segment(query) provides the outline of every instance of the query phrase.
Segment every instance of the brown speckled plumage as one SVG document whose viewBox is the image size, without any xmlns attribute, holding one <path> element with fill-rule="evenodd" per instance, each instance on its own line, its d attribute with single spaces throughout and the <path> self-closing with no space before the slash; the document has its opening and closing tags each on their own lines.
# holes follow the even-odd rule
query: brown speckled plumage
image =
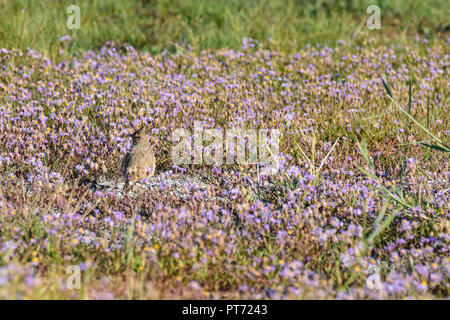
<svg viewBox="0 0 450 320">
<path fill-rule="evenodd" d="M 131 149 L 122 160 L 120 167 L 121 172 L 125 180 L 127 187 L 130 183 L 132 184 L 152 176 L 155 171 L 155 157 L 145 129 L 141 128 L 131 135 L 133 140 Z"/>
</svg>

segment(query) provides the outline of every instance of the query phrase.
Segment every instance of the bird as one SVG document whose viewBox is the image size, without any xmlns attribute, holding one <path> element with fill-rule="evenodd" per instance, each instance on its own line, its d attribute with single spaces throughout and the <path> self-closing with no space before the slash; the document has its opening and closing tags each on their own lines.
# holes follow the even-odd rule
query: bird
<svg viewBox="0 0 450 320">
<path fill-rule="evenodd" d="M 144 179 L 150 178 L 155 172 L 155 157 L 145 126 L 143 126 L 130 135 L 132 138 L 132 145 L 130 150 L 123 158 L 120 164 L 120 170 L 122 175 L 125 180 L 125 184 L 124 189 L 126 190 L 133 184 Z"/>
</svg>

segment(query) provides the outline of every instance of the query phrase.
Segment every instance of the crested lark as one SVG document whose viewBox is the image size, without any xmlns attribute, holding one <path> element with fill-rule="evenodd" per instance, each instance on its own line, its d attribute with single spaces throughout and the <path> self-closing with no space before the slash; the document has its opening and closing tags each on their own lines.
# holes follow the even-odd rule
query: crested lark
<svg viewBox="0 0 450 320">
<path fill-rule="evenodd" d="M 142 127 L 131 135 L 132 139 L 132 146 L 130 151 L 125 156 L 121 162 L 120 166 L 121 172 L 125 180 L 125 187 L 128 187 L 131 183 L 133 184 L 141 180 L 151 177 L 155 171 L 155 158 L 145 127 Z"/>
</svg>

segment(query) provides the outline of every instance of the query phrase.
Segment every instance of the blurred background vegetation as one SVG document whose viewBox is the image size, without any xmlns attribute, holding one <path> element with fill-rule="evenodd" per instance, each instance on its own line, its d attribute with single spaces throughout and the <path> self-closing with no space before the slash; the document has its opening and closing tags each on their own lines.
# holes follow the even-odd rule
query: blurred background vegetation
<svg viewBox="0 0 450 320">
<path fill-rule="evenodd" d="M 359 26 L 363 24 L 369 15 L 366 11 L 369 5 L 376 4 L 381 8 L 382 30 L 370 30 L 369 35 L 391 42 L 400 41 L 413 35 L 418 35 L 431 39 L 449 37 L 449 28 L 448 17 L 450 10 L 450 0 L 373 0 L 369 1 L 361 0 L 240 0 L 93 0 L 77 1 L 37 0 L 0 0 L 0 48 L 33 48 L 53 58 L 61 46 L 60 37 L 70 35 L 72 39 L 68 48 L 70 55 L 81 51 L 98 49 L 108 40 L 130 44 L 137 49 L 158 53 L 164 50 L 174 52 L 189 45 L 196 50 L 211 49 L 224 47 L 231 48 L 241 48 L 243 38 L 248 37 L 264 42 L 271 38 L 275 40 L 279 50 L 286 51 L 295 50 L 307 43 L 332 45 L 340 39 L 350 39 Z M 66 26 L 67 14 L 65 9 L 74 3 L 81 8 L 81 30 L 69 30 Z"/>
</svg>

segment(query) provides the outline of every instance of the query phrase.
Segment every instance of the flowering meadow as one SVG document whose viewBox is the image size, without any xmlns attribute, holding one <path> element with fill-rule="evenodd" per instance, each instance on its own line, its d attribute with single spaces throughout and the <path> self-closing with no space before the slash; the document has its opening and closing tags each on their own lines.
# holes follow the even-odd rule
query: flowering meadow
<svg viewBox="0 0 450 320">
<path fill-rule="evenodd" d="M 382 82 L 384 78 L 396 102 L 438 139 L 449 145 L 449 41 L 417 38 L 408 44 L 384 44 L 369 37 L 340 42 L 334 47 L 308 45 L 292 55 L 278 51 L 276 40 L 263 44 L 245 38 L 240 50 L 227 49 L 199 51 L 186 49 L 177 53 L 153 55 L 110 41 L 97 51 L 86 51 L 73 57 L 65 54 L 64 43 L 71 39 L 64 37 L 58 59 L 53 61 L 35 50 L 0 49 L 0 299 L 183 299 L 391 299 L 448 298 L 450 269 L 449 245 L 450 185 L 449 153 L 419 143 L 432 145 L 429 136 L 390 101 Z M 279 129 L 280 133 L 280 167 L 276 175 L 261 175 L 254 165 L 174 165 L 170 156 L 175 143 L 171 133 L 180 128 L 192 130 L 197 120 L 206 128 Z M 157 163 L 155 176 L 126 193 L 121 186 L 119 163 L 132 144 L 129 134 L 144 125 L 150 128 Z M 79 284 L 76 280 L 71 270 L 79 270 Z"/>
</svg>

